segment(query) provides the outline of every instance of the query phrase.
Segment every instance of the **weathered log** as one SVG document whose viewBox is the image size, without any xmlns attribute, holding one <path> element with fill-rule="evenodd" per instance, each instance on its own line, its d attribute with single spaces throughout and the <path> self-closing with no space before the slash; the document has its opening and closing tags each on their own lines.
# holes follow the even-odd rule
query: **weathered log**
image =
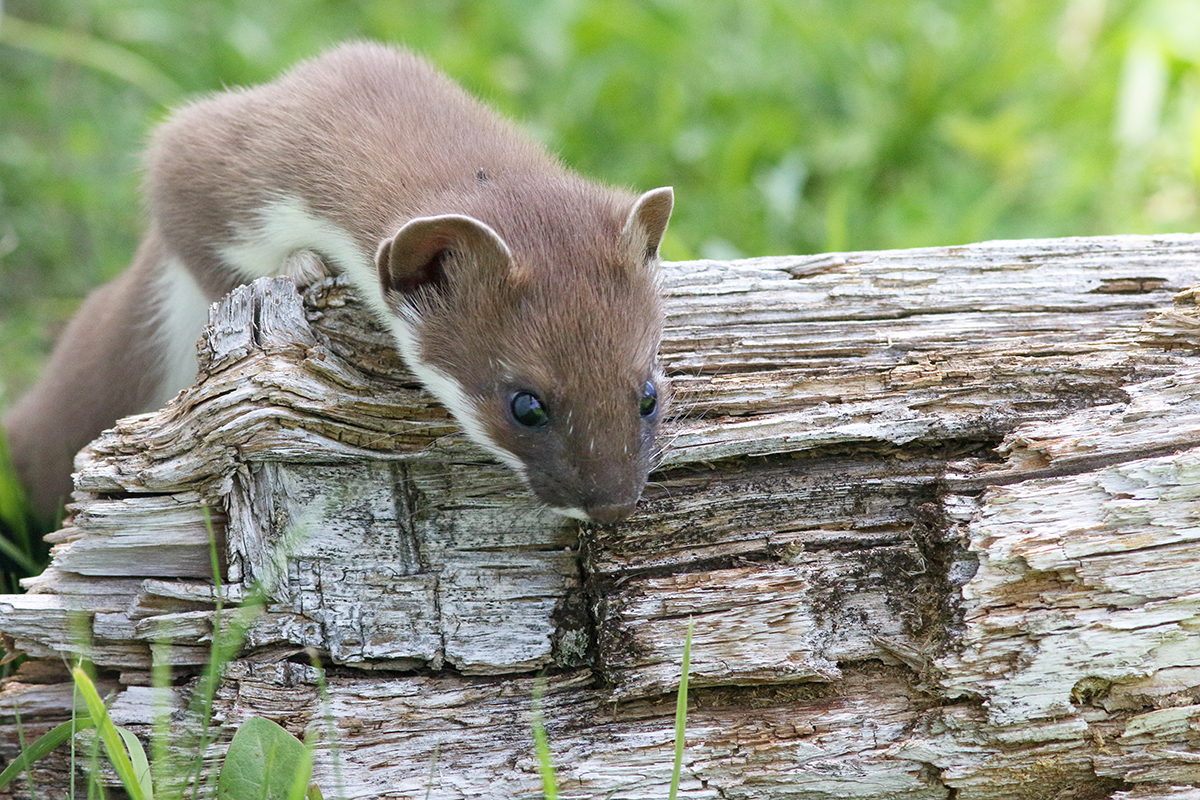
<svg viewBox="0 0 1200 800">
<path fill-rule="evenodd" d="M 344 286 L 331 279 L 298 294 L 287 281 L 259 281 L 222 302 L 201 345 L 201 378 L 162 411 L 123 420 L 79 455 L 74 512 L 55 539 L 54 564 L 19 596 L 0 596 L 0 635 L 33 658 L 0 692 L 0 758 L 14 754 L 16 710 L 29 737 L 66 717 L 71 695 L 57 658 L 87 656 L 97 665 L 120 721 L 145 734 L 155 716 L 150 667 L 169 663 L 183 675 L 206 662 L 215 624 L 259 590 L 267 600 L 216 695 L 215 716 L 225 735 L 207 754 L 215 760 L 238 721 L 259 714 L 319 739 L 317 780 L 330 797 L 529 797 L 539 788 L 529 720 L 537 670 L 546 670 L 544 709 L 564 797 L 664 797 L 671 770 L 674 692 L 689 618 L 694 625 L 684 796 L 761 798 L 1200 798 L 1200 235 L 1001 242 L 952 248 L 666 265 L 669 325 L 661 353 L 677 391 L 667 450 L 637 515 L 614 529 L 583 527 L 544 512 L 508 472 L 470 445 L 412 379 Z M 61 796 L 66 761 L 46 760 L 38 775 L 40 796 Z M 166 690 L 179 710 L 195 681 Z M 211 580 L 214 550 L 222 572 L 219 590 Z"/>
</svg>

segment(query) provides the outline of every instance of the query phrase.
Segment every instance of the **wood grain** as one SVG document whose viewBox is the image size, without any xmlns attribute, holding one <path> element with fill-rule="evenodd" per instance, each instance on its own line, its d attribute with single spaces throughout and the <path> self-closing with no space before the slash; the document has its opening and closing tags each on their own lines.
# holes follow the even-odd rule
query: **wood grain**
<svg viewBox="0 0 1200 800">
<path fill-rule="evenodd" d="M 404 369 L 384 335 L 337 280 L 298 293 L 285 281 L 260 281 L 223 301 L 201 346 L 202 377 L 161 412 L 124 419 L 79 455 L 74 512 L 54 539 L 54 565 L 21 595 L 0 597 L 0 635 L 32 659 L 0 691 L 0 759 L 14 755 L 16 711 L 31 733 L 66 717 L 71 695 L 58 658 L 85 655 L 97 664 L 123 723 L 147 734 L 159 702 L 183 709 L 216 631 L 258 592 L 266 598 L 216 696 L 217 758 L 240 720 L 259 714 L 318 740 L 318 779 L 327 796 L 472 798 L 534 796 L 540 788 L 531 742 L 531 700 L 540 685 L 563 797 L 665 797 L 672 759 L 673 702 L 687 621 L 695 625 L 683 796 L 734 798 L 1192 800 L 1200 795 L 1200 235 L 998 242 L 947 248 L 665 265 L 669 320 L 661 355 L 675 388 L 664 454 L 636 516 L 616 528 L 591 528 L 547 514 L 509 473 L 471 445 Z M 47 760 L 36 775 L 39 797 L 64 797 L 66 760 Z M 157 696 L 148 686 L 153 663 L 172 664 L 180 681 Z M 221 589 L 213 587 L 209 540 L 218 549 Z"/>
</svg>

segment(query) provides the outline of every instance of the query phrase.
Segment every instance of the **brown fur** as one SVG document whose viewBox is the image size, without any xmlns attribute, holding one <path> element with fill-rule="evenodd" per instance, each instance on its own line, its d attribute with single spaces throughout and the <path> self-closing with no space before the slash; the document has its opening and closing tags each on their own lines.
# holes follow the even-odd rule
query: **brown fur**
<svg viewBox="0 0 1200 800">
<path fill-rule="evenodd" d="M 563 169 L 538 146 L 415 55 L 382 46 L 360 44 L 343 47 L 296 68 L 272 84 L 219 94 L 179 110 L 157 134 L 148 155 L 147 195 L 158 225 L 173 248 L 215 291 L 228 291 L 230 276 L 215 247 L 231 239 L 230 222 L 248 221 L 283 189 L 304 199 L 312 210 L 352 234 L 363 249 L 373 254 L 379 243 L 412 217 L 432 213 L 471 213 L 482 204 L 480 219 L 490 223 L 512 244 L 527 242 L 536 247 L 555 215 L 525 215 L 495 198 L 494 186 L 583 182 Z M 571 225 L 587 226 L 591 209 L 582 208 Z"/>
<path fill-rule="evenodd" d="M 36 511 L 45 518 L 51 518 L 70 494 L 72 463 L 76 452 L 121 417 L 141 411 L 157 392 L 158 360 L 152 333 L 155 323 L 153 275 L 161 257 L 157 238 L 152 236 L 145 240 L 131 268 L 113 281 L 90 294 L 61 337 L 39 383 L 16 403 L 3 420 L 15 468 Z"/>
<path fill-rule="evenodd" d="M 445 266 L 445 285 L 412 298 L 397 290 L 388 296 L 399 315 L 407 302 L 419 309 L 421 358 L 442 366 L 474 399 L 490 439 L 525 462 L 525 476 L 538 495 L 552 507 L 584 507 L 592 518 L 612 521 L 631 512 L 649 472 L 659 415 L 644 420 L 637 412 L 641 391 L 648 380 L 659 386 L 662 406 L 668 395 L 655 361 L 663 320 L 655 273 L 644 265 L 647 235 L 640 229 L 623 236 L 621 225 L 629 213 L 629 203 L 609 199 L 610 206 L 597 208 L 591 225 L 579 227 L 591 237 L 562 247 L 563 232 L 552 217 L 523 219 L 523 226 L 534 232 L 523 246 L 513 248 L 511 262 L 506 253 L 476 245 L 459 249 Z M 532 431 L 512 424 L 507 405 L 514 391 L 531 390 L 551 408 L 552 418 L 548 431 Z M 537 198 L 502 194 L 498 203 L 527 210 L 549 200 L 552 208 L 587 208 L 586 185 L 564 189 L 537 186 Z M 382 276 L 398 270 L 380 266 Z M 480 219 L 493 216 L 476 208 Z"/>
<path fill-rule="evenodd" d="M 668 394 L 654 362 L 663 319 L 656 283 L 657 248 L 671 211 L 670 190 L 635 196 L 586 181 L 411 53 L 376 45 L 352 44 L 305 63 L 266 86 L 220 93 L 179 110 L 157 133 L 148 152 L 146 192 L 153 234 L 129 274 L 90 297 L 59 346 L 43 380 L 6 420 L 19 468 L 41 505 L 64 490 L 63 458 L 121 415 L 134 412 L 156 393 L 143 385 L 157 379 L 155 346 L 137 338 L 155 321 L 154 271 L 173 258 L 185 266 L 210 300 L 253 277 L 286 271 L 290 250 L 314 252 L 335 271 L 346 272 L 378 314 L 392 313 L 402 353 L 413 367 L 430 367 L 434 394 L 445 376 L 462 403 L 440 394 L 473 436 L 515 465 L 543 501 L 608 522 L 632 510 L 649 469 L 659 414 L 643 418 L 636 411 L 647 380 Z M 534 391 L 552 411 L 552 425 L 536 432 L 514 423 L 509 405 L 514 391 Z M 99 391 L 104 402 L 81 411 Z M 435 216 L 431 224 L 405 224 Z"/>
</svg>

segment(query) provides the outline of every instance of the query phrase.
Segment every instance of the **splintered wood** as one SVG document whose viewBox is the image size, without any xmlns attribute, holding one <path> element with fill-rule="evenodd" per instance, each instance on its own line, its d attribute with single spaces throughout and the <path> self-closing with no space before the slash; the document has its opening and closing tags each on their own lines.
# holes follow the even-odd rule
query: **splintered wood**
<svg viewBox="0 0 1200 800">
<path fill-rule="evenodd" d="M 241 720 L 264 715 L 317 742 L 317 780 L 328 797 L 501 798 L 535 796 L 541 790 L 531 731 L 532 698 L 539 692 L 564 798 L 665 798 L 673 759 L 674 697 L 689 619 L 694 626 L 683 797 L 819 800 L 1200 799 L 1200 235 L 1002 242 L 951 248 L 665 265 L 670 320 L 661 353 L 675 390 L 664 455 L 635 517 L 613 529 L 590 528 L 546 513 L 506 470 L 472 446 L 408 373 L 343 284 L 329 279 L 299 294 L 288 281 L 258 281 L 215 307 L 196 384 L 159 412 L 123 420 L 79 455 L 74 511 L 56 535 L 53 565 L 20 595 L 0 597 L 0 635 L 30 658 L 0 692 L 0 759 L 18 752 L 17 715 L 26 741 L 69 716 L 71 696 L 61 659 L 90 658 L 119 722 L 147 736 L 157 715 L 173 710 L 179 730 L 197 724 L 185 710 L 200 666 L 238 608 L 252 608 L 242 652 L 227 668 L 213 710 L 222 737 L 206 755 L 216 760 Z M 42 761 L 33 773 L 39 797 L 66 797 L 67 757 Z M 176 669 L 172 687 L 150 689 L 155 664 Z"/>
</svg>

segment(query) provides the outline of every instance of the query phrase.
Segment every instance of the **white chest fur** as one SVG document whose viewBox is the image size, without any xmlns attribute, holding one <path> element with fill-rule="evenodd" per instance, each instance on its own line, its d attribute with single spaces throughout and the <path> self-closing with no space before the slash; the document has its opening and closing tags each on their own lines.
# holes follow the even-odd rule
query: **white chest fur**
<svg viewBox="0 0 1200 800">
<path fill-rule="evenodd" d="M 290 276 L 303 283 L 320 276 L 324 271 L 314 254 L 330 263 L 336 271 L 346 275 L 361 292 L 376 283 L 372 252 L 365 252 L 354 240 L 350 234 L 331 222 L 312 213 L 301 198 L 284 194 L 263 207 L 252 220 L 235 227 L 233 240 L 218 249 L 228 266 L 243 280 L 249 281 L 262 277 Z M 362 298 L 378 312 L 383 310 L 382 301 L 377 290 Z"/>
</svg>

